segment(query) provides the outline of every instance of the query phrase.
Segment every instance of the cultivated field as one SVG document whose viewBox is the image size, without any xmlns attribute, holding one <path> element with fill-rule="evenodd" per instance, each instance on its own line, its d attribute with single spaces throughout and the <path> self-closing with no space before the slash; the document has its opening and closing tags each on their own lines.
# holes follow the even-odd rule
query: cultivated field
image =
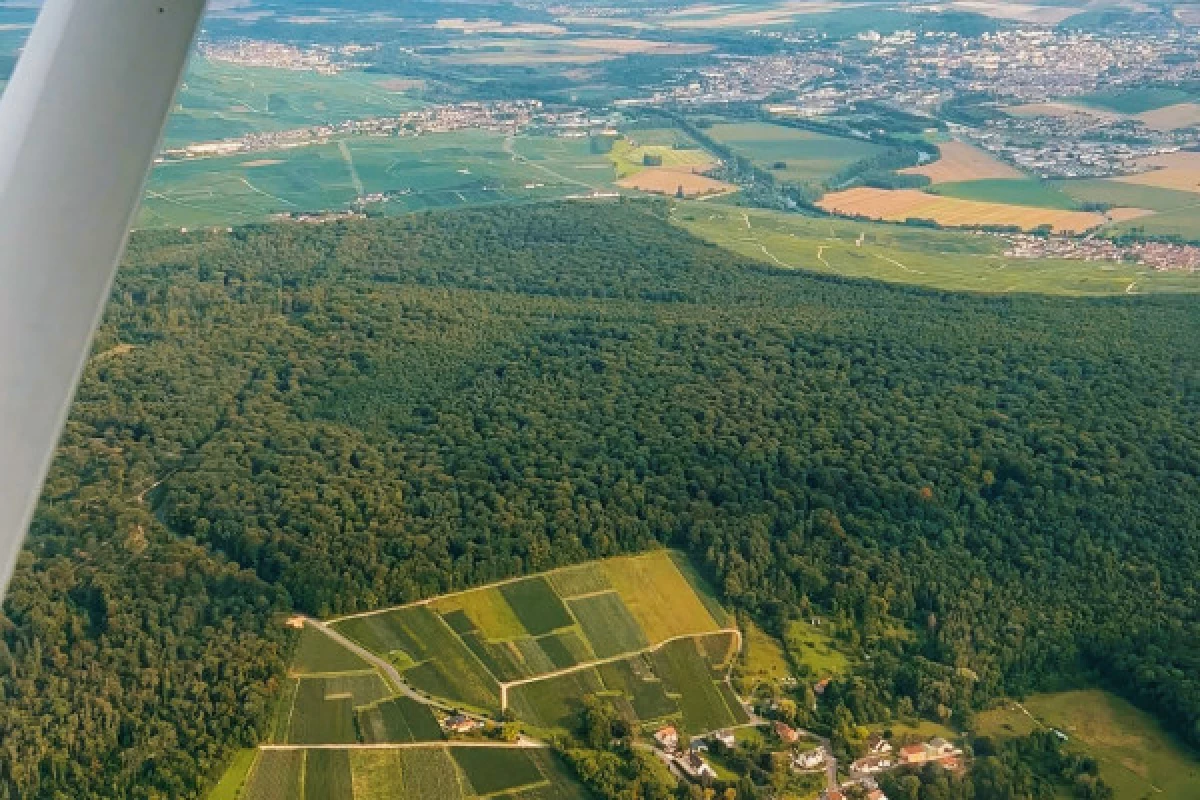
<svg viewBox="0 0 1200 800">
<path fill-rule="evenodd" d="M 658 130 L 633 131 L 627 138 L 616 141 L 609 156 L 615 166 L 617 178 L 626 178 L 648 169 L 659 167 L 682 172 L 701 173 L 711 168 L 715 162 L 713 156 L 701 149 L 684 144 L 682 140 L 671 144 L 655 143 L 663 138 Z M 646 165 L 647 157 L 660 162 L 655 166 Z"/>
<path fill-rule="evenodd" d="M 352 137 L 344 141 L 257 154 L 162 163 L 153 170 L 137 222 L 138 228 L 227 226 L 264 221 L 276 213 L 348 209 L 361 194 L 386 194 L 389 199 L 370 208 L 391 214 L 442 208 L 549 200 L 612 187 L 613 173 L 607 156 L 591 153 L 588 141 L 540 137 L 518 137 L 510 141 L 501 134 L 484 131 L 461 131 L 404 138 Z"/>
<path fill-rule="evenodd" d="M 1168 131 L 1200 125 L 1200 104 L 1192 102 L 1186 102 L 1172 105 L 1139 114 L 1138 118 L 1147 126 L 1158 131 Z"/>
<path fill-rule="evenodd" d="M 952 290 L 997 293 L 1034 293 L 1064 295 L 1123 295 L 1130 283 L 1136 282 L 1140 293 L 1200 291 L 1199 276 L 1182 273 L 1148 272 L 1133 265 L 1056 260 L 1016 260 L 1003 258 L 1004 245 L 997 237 L 833 218 L 817 219 L 764 210 L 723 207 L 714 203 L 677 203 L 671 219 L 697 236 L 770 266 Z M 1162 214 L 1127 223 L 1131 225 L 1155 223 L 1163 218 Z M 1127 185 L 1130 192 L 1163 191 Z"/>
<path fill-rule="evenodd" d="M 508 798 L 512 800 L 585 800 L 586 796 L 569 776 L 564 765 L 549 750 L 458 748 L 435 747 L 395 750 L 355 750 L 349 752 L 349 769 L 353 790 L 353 800 L 394 800 L 398 798 L 420 798 L 424 800 L 466 800 L 484 796 Z"/>
<path fill-rule="evenodd" d="M 791 127 L 758 122 L 715 124 L 706 133 L 769 172 L 780 182 L 822 184 L 848 165 L 881 152 L 879 147 L 868 142 L 832 136 Z"/>
<path fill-rule="evenodd" d="M 1117 182 L 1174 190 L 1200 193 L 1200 153 L 1180 151 L 1140 160 L 1139 165 L 1150 170 L 1144 173 L 1116 178 Z"/>
<path fill-rule="evenodd" d="M 942 196 L 984 202 L 1065 210 L 1074 210 L 1078 208 L 1078 200 L 1050 183 L 1030 178 L 1016 180 L 994 179 L 940 184 L 931 188 L 929 192 Z"/>
<path fill-rule="evenodd" d="M 619 181 L 618 186 L 654 194 L 694 198 L 737 191 L 738 186 L 701 175 L 676 169 L 660 168 L 647 168 Z"/>
<path fill-rule="evenodd" d="M 1069 747 L 1094 758 L 1099 762 L 1101 777 L 1115 790 L 1117 800 L 1135 800 L 1200 797 L 1200 761 L 1171 738 L 1153 718 L 1112 694 L 1097 690 L 1032 695 L 1021 704 L 1009 703 L 1002 708 L 977 715 L 979 733 L 1000 738 L 1026 734 L 1038 728 L 1055 728 L 1069 735 Z"/>
<path fill-rule="evenodd" d="M 1101 226 L 1108 221 L 1101 213 L 1070 211 L 974 201 L 933 195 L 915 190 L 887 190 L 862 187 L 827 195 L 818 204 L 822 209 L 839 215 L 893 221 L 916 219 L 930 220 L 947 227 L 1015 226 L 1025 230 L 1031 230 L 1047 225 L 1057 232 L 1081 233 Z"/>
<path fill-rule="evenodd" d="M 950 5 L 957 10 L 979 14 L 1000 19 L 1045 25 L 1056 25 L 1083 11 L 1082 6 L 1043 5 L 1032 3 L 999 2 L 995 0 L 954 0 Z"/>
<path fill-rule="evenodd" d="M 937 145 L 941 155 L 937 161 L 921 166 L 900 170 L 905 174 L 923 175 L 929 178 L 934 184 L 995 179 L 1021 180 L 1025 177 L 1020 171 L 1004 163 L 985 151 L 960 141 L 952 141 Z"/>
<path fill-rule="evenodd" d="M 744 720 L 744 712 L 724 684 L 724 677 L 740 637 L 726 628 L 724 611 L 718 612 L 710 590 L 667 551 L 588 564 L 451 595 L 407 607 L 335 620 L 334 628 L 396 664 L 409 684 L 449 703 L 495 712 L 498 706 L 511 709 L 520 720 L 548 730 L 573 726 L 584 695 L 602 695 L 633 723 L 676 716 L 697 725 L 718 725 Z M 412 719 L 390 724 L 386 714 L 390 701 L 358 711 L 359 727 L 368 738 L 403 737 Z M 480 702 L 479 690 L 489 686 L 488 703 Z"/>
</svg>

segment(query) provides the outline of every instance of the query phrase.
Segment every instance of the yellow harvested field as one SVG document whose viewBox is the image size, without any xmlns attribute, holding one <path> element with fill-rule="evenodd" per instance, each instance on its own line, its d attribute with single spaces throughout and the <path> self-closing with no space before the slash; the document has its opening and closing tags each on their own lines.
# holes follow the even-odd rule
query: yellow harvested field
<svg viewBox="0 0 1200 800">
<path fill-rule="evenodd" d="M 860 3 L 836 2 L 826 2 L 822 0 L 789 0 L 768 10 L 756 11 L 746 11 L 742 5 L 704 5 L 687 7 L 664 15 L 660 24 L 667 29 L 709 29 L 739 27 L 753 27 L 786 24 L 792 22 L 796 17 L 811 14 L 824 13 L 857 7 Z"/>
<path fill-rule="evenodd" d="M 1110 223 L 1119 223 L 1133 220 L 1152 215 L 1156 212 L 1150 210 L 1137 208 L 1116 207 L 1109 210 L 1106 215 Z"/>
<path fill-rule="evenodd" d="M 261 159 L 244 162 L 239 166 L 246 168 L 255 168 L 278 165 L 284 163 L 284 161 L 277 159 Z"/>
<path fill-rule="evenodd" d="M 1016 226 L 1029 231 L 1044 225 L 1051 225 L 1056 232 L 1077 233 L 1090 230 L 1107 223 L 1106 217 L 1098 213 L 1070 211 L 965 200 L 927 194 L 916 190 L 890 190 L 870 188 L 857 188 L 825 196 L 818 204 L 823 210 L 843 215 L 895 221 L 911 219 L 927 219 L 948 227 Z"/>
<path fill-rule="evenodd" d="M 692 198 L 728 192 L 736 190 L 737 186 L 684 170 L 667 168 L 646 168 L 617 182 L 621 188 L 629 188 L 650 193 L 676 195 L 682 190 L 683 197 Z"/>
<path fill-rule="evenodd" d="M 1147 127 L 1159 131 L 1168 132 L 1177 129 L 1200 125 L 1200 104 L 1192 103 L 1182 103 L 1168 106 L 1143 113 L 1137 116 Z"/>
<path fill-rule="evenodd" d="M 1051 6 L 984 0 L 957 0 L 951 4 L 956 10 L 975 13 L 994 18 L 1030 23 L 1056 25 L 1084 10 L 1084 3 L 1074 7 L 1064 6 Z"/>
<path fill-rule="evenodd" d="M 1121 182 L 1154 187 L 1200 193 L 1200 152 L 1188 152 L 1183 151 L 1146 158 L 1140 161 L 1138 165 L 1150 171 L 1134 175 L 1123 176 L 1113 179 Z"/>
<path fill-rule="evenodd" d="M 666 551 L 656 551 L 645 555 L 613 559 L 602 563 L 604 573 L 653 645 L 678 636 L 711 632 L 720 628 Z"/>
<path fill-rule="evenodd" d="M 690 55 L 707 53 L 714 49 L 713 45 L 662 42 L 642 39 L 602 38 L 570 39 L 568 44 L 577 48 L 624 55 L 633 54 Z"/>
<path fill-rule="evenodd" d="M 465 34 L 494 34 L 499 33 L 515 35 L 519 34 L 538 35 L 562 35 L 569 33 L 567 29 L 559 25 L 536 23 L 519 23 L 507 24 L 493 19 L 482 19 L 447 18 L 437 20 L 435 27 L 440 30 L 450 30 L 459 31 Z"/>
<path fill-rule="evenodd" d="M 923 175 L 929 177 L 933 184 L 990 179 L 1021 179 L 1025 177 L 1023 173 L 999 160 L 985 151 L 960 141 L 953 141 L 938 145 L 941 156 L 937 161 L 920 166 L 901 170 L 903 174 Z"/>
<path fill-rule="evenodd" d="M 391 78 L 379 82 L 379 86 L 387 91 L 396 92 L 403 92 L 416 89 L 422 89 L 426 86 L 426 82 L 422 79 Z"/>
<path fill-rule="evenodd" d="M 1021 117 L 1059 117 L 1086 116 L 1105 121 L 1116 121 L 1125 119 L 1124 115 L 1118 113 L 1095 108 L 1087 107 L 1061 102 L 1048 102 L 1044 103 L 1032 103 L 1008 107 L 1003 110 L 1008 114 Z"/>
</svg>

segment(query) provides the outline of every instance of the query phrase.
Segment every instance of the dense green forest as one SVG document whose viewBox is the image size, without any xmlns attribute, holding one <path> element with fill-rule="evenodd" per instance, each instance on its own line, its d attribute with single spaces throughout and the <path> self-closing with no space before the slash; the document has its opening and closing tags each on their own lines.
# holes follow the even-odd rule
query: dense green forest
<svg viewBox="0 0 1200 800">
<path fill-rule="evenodd" d="M 627 202 L 524 207 L 316 225 L 285 224 L 218 234 L 143 233 L 134 238 L 0 624 L 0 798 L 194 797 L 230 749 L 257 738 L 289 645 L 277 614 L 294 607 L 316 615 L 351 612 L 581 560 L 665 544 L 686 548 L 731 602 L 771 626 L 811 605 L 854 629 L 872 669 L 829 690 L 830 709 L 845 722 L 874 720 L 898 710 L 963 721 L 995 696 L 1094 680 L 1110 684 L 1200 746 L 1200 352 L 1200 314 L 1191 298 L 1124 298 L 1101 301 L 955 295 L 773 270 L 692 238 L 667 224 L 664 203 Z"/>
</svg>

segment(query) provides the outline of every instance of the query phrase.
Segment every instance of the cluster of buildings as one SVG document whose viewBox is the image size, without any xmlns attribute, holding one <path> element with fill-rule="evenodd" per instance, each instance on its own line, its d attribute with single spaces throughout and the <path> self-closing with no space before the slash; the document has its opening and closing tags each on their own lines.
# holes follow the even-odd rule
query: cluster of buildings
<svg viewBox="0 0 1200 800">
<path fill-rule="evenodd" d="M 1195 272 L 1200 270 L 1200 246 L 1152 242 L 1142 242 L 1123 244 L 1102 238 L 1090 237 L 1081 239 L 1064 237 L 1041 237 L 1023 234 L 1001 236 L 1009 244 L 1004 256 L 1012 258 L 1033 259 L 1057 259 L 1102 262 L 1131 263 L 1158 271 L 1174 271 Z"/>
<path fill-rule="evenodd" d="M 653 737 L 659 748 L 662 758 L 671 766 L 688 779 L 699 782 L 705 782 L 716 778 L 716 772 L 701 754 L 709 749 L 703 739 L 694 739 L 686 750 L 680 748 L 679 734 L 675 726 L 666 726 L 656 731 Z M 733 747 L 736 743 L 733 734 L 727 730 L 713 734 L 710 738 L 714 741 L 719 741 L 727 747 Z"/>
<path fill-rule="evenodd" d="M 440 723 L 443 730 L 448 734 L 467 735 L 483 729 L 485 727 L 485 723 L 479 720 L 460 714 L 453 714 L 442 719 Z"/>
<path fill-rule="evenodd" d="M 543 104 L 535 99 L 491 102 L 470 102 L 432 106 L 394 116 L 349 120 L 337 124 L 319 125 L 281 131 L 251 133 L 240 137 L 210 142 L 202 142 L 164 151 L 160 160 L 178 160 L 297 148 L 325 143 L 338 136 L 415 136 L 472 129 L 511 133 L 518 133 L 537 121 L 553 127 L 557 123 L 540 119 Z M 555 120 L 563 115 L 554 114 Z"/>
<path fill-rule="evenodd" d="M 319 45 L 303 48 L 277 42 L 246 39 L 238 39 L 233 41 L 211 42 L 201 42 L 198 47 L 200 53 L 209 60 L 247 67 L 265 67 L 297 71 L 308 71 L 326 75 L 334 75 L 344 70 L 365 66 L 361 63 L 355 63 L 354 57 L 378 49 L 372 46 L 346 45 L 338 48 Z"/>
</svg>

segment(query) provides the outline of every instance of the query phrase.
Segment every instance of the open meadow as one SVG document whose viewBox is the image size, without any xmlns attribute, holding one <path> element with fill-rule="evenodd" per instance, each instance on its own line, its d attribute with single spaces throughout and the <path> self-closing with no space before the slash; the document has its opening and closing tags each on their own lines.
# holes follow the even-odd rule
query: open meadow
<svg viewBox="0 0 1200 800">
<path fill-rule="evenodd" d="M 1112 694 L 1099 689 L 1032 695 L 1021 703 L 1009 702 L 1000 708 L 979 714 L 976 723 L 979 734 L 999 738 L 1023 735 L 1038 729 L 1058 729 L 1069 737 L 1069 748 L 1098 760 L 1101 776 L 1115 791 L 1115 800 L 1170 800 L 1200 797 L 1200 761 L 1171 738 L 1152 717 Z"/>
<path fill-rule="evenodd" d="M 392 214 L 443 208 L 550 200 L 601 189 L 612 190 L 613 172 L 606 156 L 591 154 L 586 141 L 533 136 L 510 139 L 495 132 L 471 130 L 411 137 L 350 137 L 311 146 L 252 154 L 162 162 L 152 171 L 137 222 L 139 228 L 222 227 L 264 221 L 275 214 L 351 209 L 365 195 L 385 197 L 364 207 L 370 210 Z"/>
<path fill-rule="evenodd" d="M 843 138 L 787 126 L 760 122 L 716 123 L 704 132 L 776 177 L 777 182 L 822 184 L 849 165 L 882 152 L 878 145 L 855 139 Z"/>
<path fill-rule="evenodd" d="M 277 131 L 375 116 L 389 116 L 420 107 L 421 103 L 386 81 L 388 77 L 354 70 L 326 76 L 315 72 L 232 65 L 197 56 L 191 60 L 184 82 L 166 129 L 165 145 L 174 147 L 196 142 L 238 137 L 251 133 Z"/>
<path fill-rule="evenodd" d="M 1148 271 L 1135 265 L 1078 261 L 1005 258 L 1003 242 L 994 236 L 831 218 L 819 218 L 754 209 L 733 208 L 701 203 L 677 203 L 671 219 L 701 238 L 772 266 L 957 291 L 1083 295 L 1122 295 L 1134 281 L 1140 293 L 1200 291 L 1200 278 L 1185 273 Z"/>
</svg>

